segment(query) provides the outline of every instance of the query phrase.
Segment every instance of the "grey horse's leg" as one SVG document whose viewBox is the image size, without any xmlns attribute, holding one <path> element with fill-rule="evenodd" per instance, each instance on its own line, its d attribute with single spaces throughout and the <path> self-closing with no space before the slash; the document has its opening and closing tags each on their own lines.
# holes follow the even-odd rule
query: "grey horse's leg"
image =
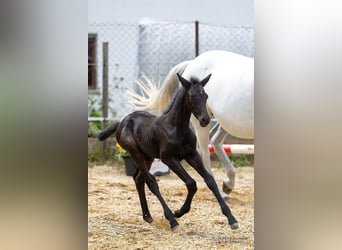
<svg viewBox="0 0 342 250">
<path fill-rule="evenodd" d="M 220 126 L 218 122 L 215 122 L 211 129 L 210 130 L 210 138 L 213 137 L 213 136 L 217 131 Z"/>
<path fill-rule="evenodd" d="M 234 167 L 231 163 L 226 153 L 223 148 L 223 144 L 224 140 L 228 134 L 224 129 L 220 126 L 212 137 L 210 141 L 213 147 L 215 152 L 219 159 L 223 164 L 227 172 L 228 180 L 223 182 L 223 188 L 222 186 L 223 192 L 224 192 L 228 194 L 233 190 L 235 183 L 235 178 L 236 172 Z"/>
</svg>

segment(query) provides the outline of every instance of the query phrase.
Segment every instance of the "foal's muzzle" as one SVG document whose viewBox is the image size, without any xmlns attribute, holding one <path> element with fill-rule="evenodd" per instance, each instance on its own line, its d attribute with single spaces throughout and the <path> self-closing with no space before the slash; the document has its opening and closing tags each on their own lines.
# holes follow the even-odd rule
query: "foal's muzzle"
<svg viewBox="0 0 342 250">
<path fill-rule="evenodd" d="M 198 117 L 200 118 L 198 119 L 201 126 L 204 127 L 205 127 L 209 124 L 210 120 L 209 116 L 200 116 L 202 117 Z"/>
</svg>

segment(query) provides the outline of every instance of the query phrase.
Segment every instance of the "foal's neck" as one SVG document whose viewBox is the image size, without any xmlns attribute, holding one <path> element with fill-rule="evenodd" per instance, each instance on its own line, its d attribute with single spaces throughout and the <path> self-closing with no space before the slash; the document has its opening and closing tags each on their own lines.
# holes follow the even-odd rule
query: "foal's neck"
<svg viewBox="0 0 342 250">
<path fill-rule="evenodd" d="M 188 128 L 191 114 L 187 99 L 187 93 L 185 88 L 181 88 L 177 93 L 176 95 L 172 100 L 167 110 L 163 113 L 161 117 L 167 119 L 170 123 L 174 125 L 178 128 Z"/>
</svg>

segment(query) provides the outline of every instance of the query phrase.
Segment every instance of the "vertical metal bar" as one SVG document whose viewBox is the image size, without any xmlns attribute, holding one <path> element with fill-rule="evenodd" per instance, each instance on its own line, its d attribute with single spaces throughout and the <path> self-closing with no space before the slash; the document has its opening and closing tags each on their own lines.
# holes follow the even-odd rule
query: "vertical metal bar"
<svg viewBox="0 0 342 250">
<path fill-rule="evenodd" d="M 197 21 L 195 21 L 195 56 L 197 57 L 199 54 L 199 22 Z"/>
<path fill-rule="evenodd" d="M 103 73 L 102 99 L 102 109 L 103 117 L 106 118 L 108 117 L 108 55 L 108 42 L 103 42 Z M 107 145 L 105 140 L 104 142 L 103 140 L 102 147 L 102 158 L 105 158 Z M 102 129 L 106 128 L 107 124 L 107 120 L 105 118 L 102 123 Z"/>
</svg>

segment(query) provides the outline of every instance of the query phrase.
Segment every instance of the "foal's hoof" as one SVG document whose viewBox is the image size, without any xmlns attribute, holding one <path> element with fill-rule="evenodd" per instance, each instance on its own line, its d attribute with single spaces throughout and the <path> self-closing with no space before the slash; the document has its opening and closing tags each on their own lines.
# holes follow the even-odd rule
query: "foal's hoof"
<svg viewBox="0 0 342 250">
<path fill-rule="evenodd" d="M 231 229 L 234 230 L 239 228 L 237 221 L 236 223 L 230 224 Z"/>
<path fill-rule="evenodd" d="M 177 229 L 179 225 L 177 221 L 175 220 L 174 222 L 170 222 L 171 229 L 173 230 Z"/>
<path fill-rule="evenodd" d="M 228 187 L 226 182 L 223 181 L 222 188 L 223 192 L 227 194 L 229 194 L 232 190 L 232 189 Z"/>
<path fill-rule="evenodd" d="M 180 232 L 180 227 L 181 226 L 177 225 L 173 227 L 171 227 L 172 232 L 176 233 L 179 232 Z"/>
<path fill-rule="evenodd" d="M 150 223 L 154 222 L 153 221 L 152 217 L 145 217 L 143 218 L 146 222 Z"/>
</svg>

